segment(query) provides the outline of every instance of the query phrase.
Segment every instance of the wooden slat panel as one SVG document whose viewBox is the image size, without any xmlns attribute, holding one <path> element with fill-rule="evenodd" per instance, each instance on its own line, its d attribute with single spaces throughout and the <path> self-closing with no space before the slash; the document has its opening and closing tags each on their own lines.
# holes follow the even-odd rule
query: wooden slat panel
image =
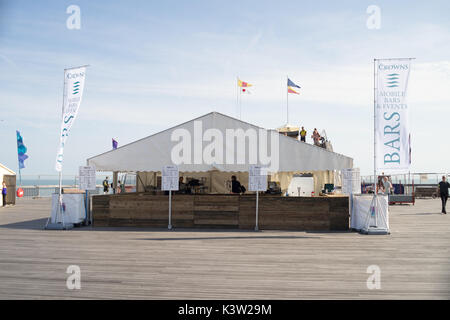
<svg viewBox="0 0 450 320">
<path fill-rule="evenodd" d="M 201 211 L 202 212 L 194 212 L 194 224 L 197 225 L 233 225 L 238 226 L 238 212 L 229 212 L 225 213 Z"/>
<path fill-rule="evenodd" d="M 315 197 L 317 198 L 294 197 L 261 196 L 259 204 L 260 229 L 308 230 L 348 230 L 348 197 L 337 198 Z M 238 228 L 253 228 L 255 223 L 256 195 L 239 196 L 231 195 L 175 195 L 172 200 L 172 215 L 173 225 L 177 220 L 179 225 L 190 226 L 234 226 Z M 96 196 L 93 201 L 94 215 L 101 219 L 112 218 L 112 223 L 116 225 L 121 221 L 125 221 L 126 225 L 147 226 L 158 226 L 165 226 L 168 220 L 168 195 L 154 195 L 147 193 L 101 196 Z"/>
<path fill-rule="evenodd" d="M 230 212 L 238 212 L 239 210 L 239 206 L 237 205 L 196 205 L 194 209 L 196 211 L 212 211 L 223 212 L 225 211 Z"/>
</svg>

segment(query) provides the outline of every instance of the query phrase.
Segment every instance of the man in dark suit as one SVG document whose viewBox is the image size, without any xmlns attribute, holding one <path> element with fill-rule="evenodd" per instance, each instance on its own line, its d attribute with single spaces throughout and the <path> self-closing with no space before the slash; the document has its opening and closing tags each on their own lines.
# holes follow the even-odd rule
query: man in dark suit
<svg viewBox="0 0 450 320">
<path fill-rule="evenodd" d="M 450 188 L 450 184 L 446 181 L 446 177 L 444 176 L 442 176 L 442 181 L 438 183 L 440 184 L 438 186 L 441 199 L 442 203 L 442 209 L 441 213 L 446 214 L 446 204 L 449 194 L 448 189 Z"/>
</svg>

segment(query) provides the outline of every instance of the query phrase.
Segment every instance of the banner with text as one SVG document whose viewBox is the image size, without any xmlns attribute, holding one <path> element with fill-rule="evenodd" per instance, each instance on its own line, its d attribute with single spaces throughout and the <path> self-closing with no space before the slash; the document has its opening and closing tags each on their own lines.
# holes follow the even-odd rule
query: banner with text
<svg viewBox="0 0 450 320">
<path fill-rule="evenodd" d="M 409 109 L 407 103 L 407 94 L 408 82 L 411 64 L 411 59 L 381 59 L 375 61 L 376 84 L 375 99 L 375 116 L 376 170 L 377 174 L 407 173 L 410 169 L 411 159 L 411 138 L 409 126 Z"/>
<path fill-rule="evenodd" d="M 55 169 L 60 172 L 62 169 L 64 146 L 72 126 L 76 118 L 81 101 L 84 87 L 86 67 L 78 67 L 80 68 L 67 69 L 64 73 L 64 93 L 63 104 L 62 119 L 60 135 L 60 142 L 57 153 Z"/>
</svg>

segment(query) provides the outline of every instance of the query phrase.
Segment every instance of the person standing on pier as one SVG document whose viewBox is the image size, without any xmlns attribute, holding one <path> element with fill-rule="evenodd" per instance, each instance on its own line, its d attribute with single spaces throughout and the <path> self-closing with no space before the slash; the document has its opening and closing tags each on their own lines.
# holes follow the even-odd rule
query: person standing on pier
<svg viewBox="0 0 450 320">
<path fill-rule="evenodd" d="M 307 132 L 302 125 L 302 130 L 300 132 L 300 139 L 302 142 L 306 142 L 306 138 Z"/>
<path fill-rule="evenodd" d="M 320 135 L 317 130 L 317 128 L 315 128 L 311 137 L 313 139 L 314 143 L 314 145 L 319 146 L 320 146 L 320 142 L 319 144 L 320 139 Z"/>
<path fill-rule="evenodd" d="M 103 182 L 104 194 L 108 194 L 109 192 L 109 186 L 108 177 L 106 177 L 106 178 Z"/>
<path fill-rule="evenodd" d="M 391 194 L 392 187 L 392 183 L 390 182 L 388 177 L 384 175 L 383 180 L 384 194 L 387 195 Z"/>
<path fill-rule="evenodd" d="M 6 205 L 7 189 L 7 187 L 5 181 L 3 181 L 2 184 L 2 200 L 3 198 L 2 203 L 3 207 L 7 206 Z"/>
<path fill-rule="evenodd" d="M 449 194 L 448 189 L 450 188 L 450 184 L 446 181 L 446 177 L 444 176 L 442 176 L 442 180 L 443 181 L 439 182 L 438 187 L 442 203 L 442 209 L 441 213 L 443 214 L 447 214 L 446 211 L 446 203 L 448 199 Z"/>
</svg>

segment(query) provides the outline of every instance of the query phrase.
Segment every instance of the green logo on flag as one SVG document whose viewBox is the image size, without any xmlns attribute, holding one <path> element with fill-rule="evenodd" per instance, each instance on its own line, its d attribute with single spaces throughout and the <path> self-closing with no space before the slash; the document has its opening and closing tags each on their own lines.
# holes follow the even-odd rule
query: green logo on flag
<svg viewBox="0 0 450 320">
<path fill-rule="evenodd" d="M 74 95 L 78 93 L 79 89 L 80 83 L 81 82 L 78 81 L 74 82 L 73 93 Z"/>
<path fill-rule="evenodd" d="M 395 73 L 392 73 L 387 75 L 387 87 L 389 88 L 398 87 L 398 83 L 400 83 L 396 80 L 399 80 L 399 74 Z"/>
</svg>

